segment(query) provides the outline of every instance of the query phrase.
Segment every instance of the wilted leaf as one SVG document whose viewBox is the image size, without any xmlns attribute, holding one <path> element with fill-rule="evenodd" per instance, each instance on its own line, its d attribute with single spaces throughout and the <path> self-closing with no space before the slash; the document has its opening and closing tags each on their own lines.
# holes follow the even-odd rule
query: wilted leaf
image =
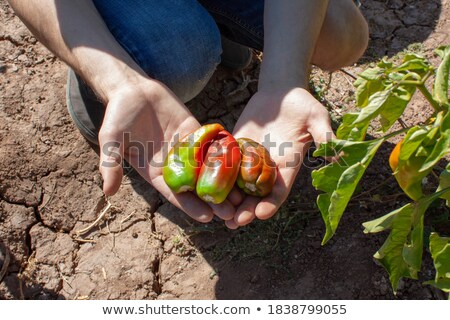
<svg viewBox="0 0 450 320">
<path fill-rule="evenodd" d="M 445 191 L 422 198 L 419 202 L 410 203 L 380 218 L 367 222 L 363 223 L 365 233 L 375 233 L 389 229 L 391 230 L 390 234 L 383 245 L 374 256 L 383 266 L 389 273 L 392 287 L 395 293 L 397 291 L 399 280 L 403 277 L 417 279 L 417 274 L 421 266 L 423 246 L 423 222 L 424 214 L 431 203 L 445 192 Z"/>
<path fill-rule="evenodd" d="M 354 142 L 339 140 L 334 140 L 322 145 L 315 151 L 314 156 L 328 156 L 336 154 L 341 154 L 340 158 L 337 162 L 328 165 L 312 172 L 313 184 L 315 188 L 324 192 L 318 196 L 317 203 L 326 227 L 326 233 L 323 240 L 323 244 L 327 242 L 334 234 L 347 205 L 367 167 L 370 163 L 384 139 L 378 139 L 364 142 Z"/>
<path fill-rule="evenodd" d="M 450 46 L 441 47 L 436 50 L 436 53 L 443 59 L 437 70 L 434 84 L 433 93 L 433 98 L 442 106 L 449 106 L 448 93 L 448 87 L 450 64 Z"/>
<path fill-rule="evenodd" d="M 441 237 L 436 233 L 431 233 L 430 238 L 430 249 L 432 256 L 436 272 L 435 280 L 424 282 L 427 284 L 433 285 L 446 292 L 450 292 L 450 238 L 446 237 Z"/>
</svg>

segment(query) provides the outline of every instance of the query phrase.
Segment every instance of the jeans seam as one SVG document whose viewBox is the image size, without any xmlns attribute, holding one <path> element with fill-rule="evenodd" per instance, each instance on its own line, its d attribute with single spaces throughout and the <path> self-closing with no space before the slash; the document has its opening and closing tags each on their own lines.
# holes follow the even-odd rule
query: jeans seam
<svg viewBox="0 0 450 320">
<path fill-rule="evenodd" d="M 239 17 L 232 14 L 220 8 L 215 6 L 201 4 L 204 5 L 207 10 L 213 13 L 221 15 L 229 19 L 241 27 L 246 31 L 254 36 L 259 37 L 263 37 L 263 33 L 260 32 L 246 23 L 241 19 Z"/>
</svg>

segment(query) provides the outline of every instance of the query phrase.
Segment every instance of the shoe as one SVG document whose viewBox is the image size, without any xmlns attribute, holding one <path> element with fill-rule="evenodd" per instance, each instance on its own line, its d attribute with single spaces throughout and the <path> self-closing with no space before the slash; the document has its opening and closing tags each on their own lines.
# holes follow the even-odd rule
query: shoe
<svg viewBox="0 0 450 320">
<path fill-rule="evenodd" d="M 93 146 L 99 146 L 98 136 L 103 120 L 105 113 L 105 107 L 101 101 L 97 97 L 93 91 L 73 70 L 69 68 L 66 92 L 67 107 L 70 115 L 73 121 L 80 132 Z M 124 160 L 123 161 L 124 175 L 129 175 L 134 172 L 134 168 Z"/>
<path fill-rule="evenodd" d="M 0 239 L 0 284 L 3 279 L 3 278 L 6 274 L 10 263 L 10 255 L 8 249 Z"/>
<path fill-rule="evenodd" d="M 69 68 L 66 93 L 67 108 L 72 119 L 82 135 L 91 143 L 95 145 L 99 145 L 98 138 L 99 130 L 100 130 L 105 112 L 105 107 L 92 90 L 79 76 L 77 76 L 73 70 Z"/>
<path fill-rule="evenodd" d="M 226 67 L 235 71 L 239 71 L 247 67 L 250 63 L 252 59 L 252 54 L 251 49 L 247 47 L 231 40 L 221 35 L 222 46 L 221 65 Z"/>
</svg>

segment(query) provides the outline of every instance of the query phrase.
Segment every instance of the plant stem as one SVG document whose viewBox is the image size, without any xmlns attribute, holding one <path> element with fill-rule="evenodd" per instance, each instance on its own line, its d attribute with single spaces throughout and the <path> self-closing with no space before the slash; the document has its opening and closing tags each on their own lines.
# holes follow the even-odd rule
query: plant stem
<svg viewBox="0 0 450 320">
<path fill-rule="evenodd" d="M 413 127 L 405 127 L 401 129 L 386 135 L 380 138 L 380 139 L 387 140 L 397 135 L 405 132 L 412 128 Z"/>
<path fill-rule="evenodd" d="M 422 85 L 419 85 L 418 88 L 431 105 L 435 110 L 437 112 L 439 112 L 443 110 L 436 101 L 435 101 L 430 93 L 423 83 Z"/>
<path fill-rule="evenodd" d="M 414 85 L 419 86 L 423 84 L 423 82 L 421 81 L 405 80 L 403 80 L 399 82 L 396 84 L 401 85 Z"/>
</svg>

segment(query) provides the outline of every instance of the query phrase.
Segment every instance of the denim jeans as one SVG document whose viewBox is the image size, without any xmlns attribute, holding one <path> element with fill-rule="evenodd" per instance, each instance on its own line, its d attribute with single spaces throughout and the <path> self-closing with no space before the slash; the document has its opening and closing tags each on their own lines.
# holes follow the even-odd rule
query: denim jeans
<svg viewBox="0 0 450 320">
<path fill-rule="evenodd" d="M 94 4 L 114 37 L 128 53 L 149 76 L 162 82 L 170 88 L 179 98 L 185 102 L 193 98 L 204 88 L 220 61 L 221 50 L 221 33 L 229 39 L 255 49 L 262 50 L 263 44 L 263 16 L 264 0 L 134 0 L 130 1 L 114 0 L 94 0 Z"/>
</svg>

